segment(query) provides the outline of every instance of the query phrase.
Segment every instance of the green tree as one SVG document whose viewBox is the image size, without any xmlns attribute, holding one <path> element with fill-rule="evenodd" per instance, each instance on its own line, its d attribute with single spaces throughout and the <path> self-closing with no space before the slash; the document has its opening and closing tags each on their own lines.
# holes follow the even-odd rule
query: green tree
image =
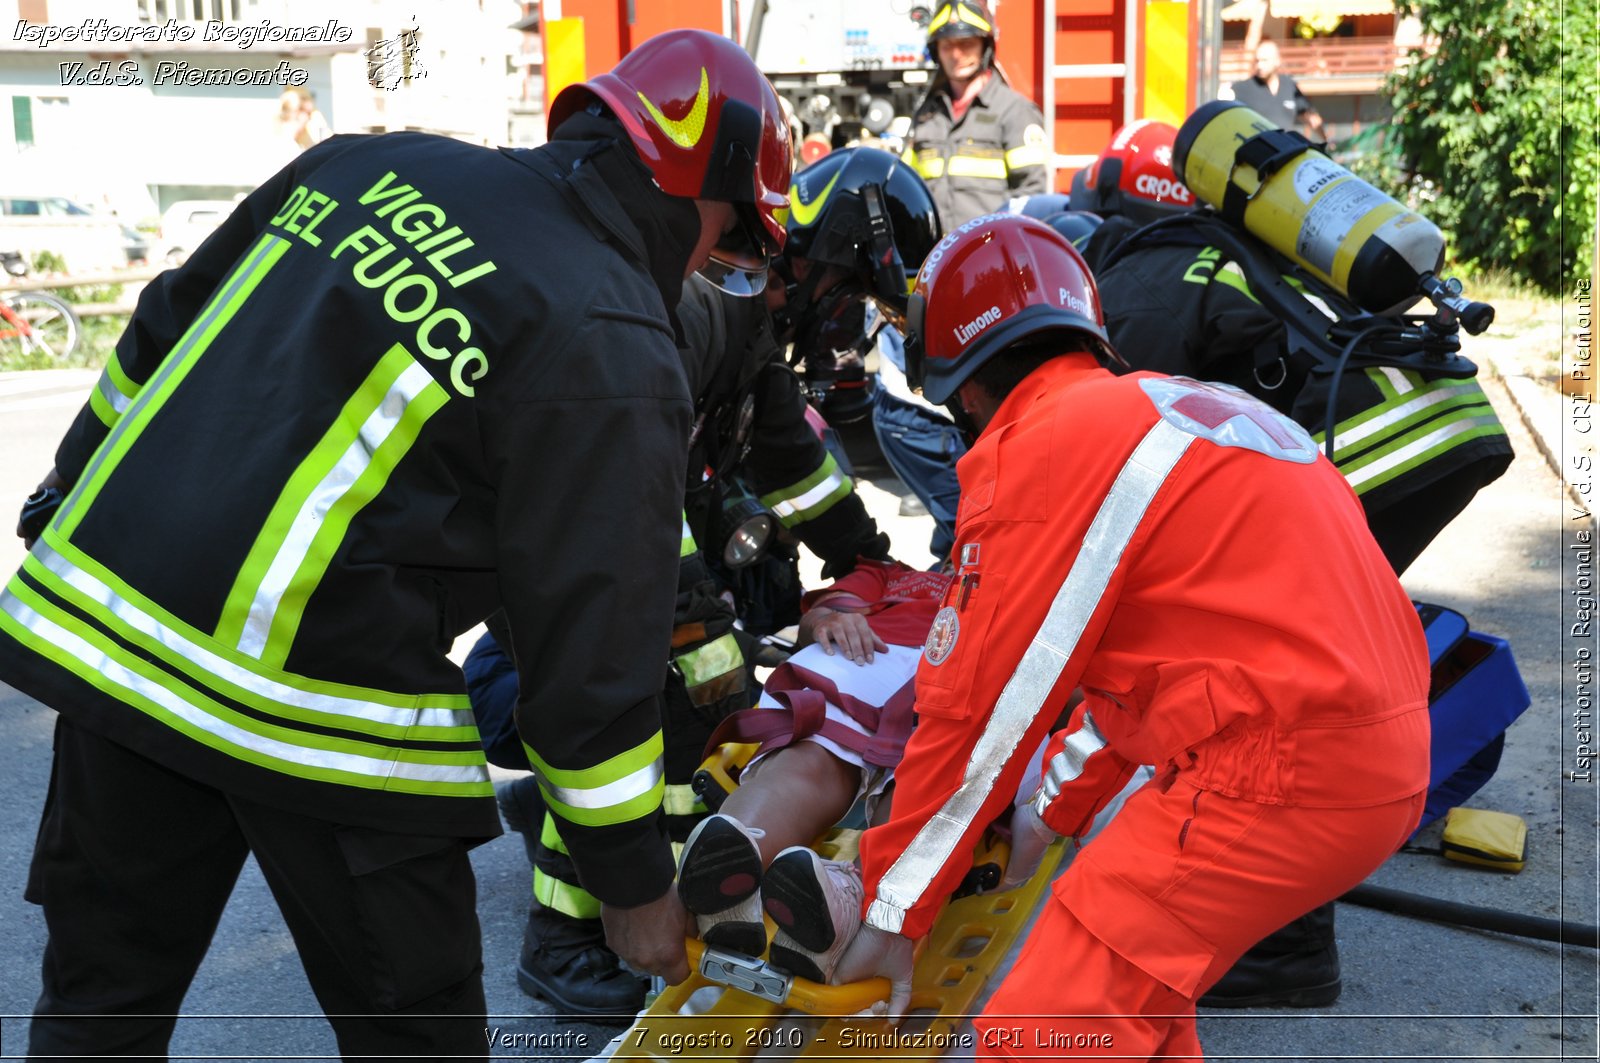
<svg viewBox="0 0 1600 1063">
<path fill-rule="evenodd" d="M 1589 269 L 1600 175 L 1595 133 L 1600 127 L 1600 97 L 1596 61 L 1600 40 L 1595 0 L 1412 0 L 1412 9 L 1437 47 L 1412 52 L 1411 61 L 1390 79 L 1387 88 L 1395 110 L 1395 134 L 1407 191 L 1430 200 L 1424 211 L 1447 232 L 1454 261 L 1463 269 L 1498 268 L 1551 293 L 1566 289 Z"/>
</svg>

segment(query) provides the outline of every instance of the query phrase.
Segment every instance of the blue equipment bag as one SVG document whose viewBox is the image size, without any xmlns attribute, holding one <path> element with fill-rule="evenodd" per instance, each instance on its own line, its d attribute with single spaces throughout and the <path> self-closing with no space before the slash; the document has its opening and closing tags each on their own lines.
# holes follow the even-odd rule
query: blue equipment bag
<svg viewBox="0 0 1600 1063">
<path fill-rule="evenodd" d="M 1427 638 L 1432 674 L 1429 694 L 1431 727 L 1431 768 L 1429 789 L 1418 831 L 1478 791 L 1495 774 L 1503 751 L 1505 730 L 1532 703 L 1506 640 L 1471 631 L 1467 619 L 1452 609 L 1414 601 Z"/>
</svg>

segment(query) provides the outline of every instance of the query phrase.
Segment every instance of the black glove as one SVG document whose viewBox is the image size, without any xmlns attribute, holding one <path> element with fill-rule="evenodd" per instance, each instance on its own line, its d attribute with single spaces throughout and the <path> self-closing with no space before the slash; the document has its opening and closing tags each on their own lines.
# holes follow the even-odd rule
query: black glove
<svg viewBox="0 0 1600 1063">
<path fill-rule="evenodd" d="M 56 487 L 40 487 L 26 499 L 21 509 L 17 526 L 17 535 L 24 540 L 25 545 L 30 548 L 45 528 L 65 498 L 65 492 Z"/>
</svg>

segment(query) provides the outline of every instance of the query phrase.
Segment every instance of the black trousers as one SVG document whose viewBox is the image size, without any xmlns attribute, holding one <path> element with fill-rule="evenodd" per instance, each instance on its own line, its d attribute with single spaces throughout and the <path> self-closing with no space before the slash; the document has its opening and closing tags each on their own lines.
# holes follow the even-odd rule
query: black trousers
<svg viewBox="0 0 1600 1063">
<path fill-rule="evenodd" d="M 43 907 L 49 934 L 43 961 L 43 988 L 30 1029 L 30 1056 L 121 1055 L 163 1059 L 186 991 L 204 957 L 247 854 L 253 851 L 296 943 L 306 974 L 345 1056 L 487 1058 L 480 930 L 475 909 L 475 882 L 463 839 L 382 833 L 286 813 L 201 785 L 62 719 L 58 722 L 51 780 L 29 877 L 27 899 Z M 240 1054 L 269 1050 L 270 1045 L 238 1045 Z"/>
</svg>

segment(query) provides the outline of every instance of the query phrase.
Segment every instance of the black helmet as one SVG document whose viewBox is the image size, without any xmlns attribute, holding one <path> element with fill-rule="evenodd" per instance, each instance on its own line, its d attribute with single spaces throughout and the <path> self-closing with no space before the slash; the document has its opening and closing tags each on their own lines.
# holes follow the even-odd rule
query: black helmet
<svg viewBox="0 0 1600 1063">
<path fill-rule="evenodd" d="M 1078 210 L 1064 210 L 1042 219 L 1071 243 L 1073 247 L 1081 253 L 1085 253 L 1089 241 L 1105 221 L 1100 215 L 1088 211 Z"/>
<path fill-rule="evenodd" d="M 787 239 L 778 267 L 786 279 L 788 304 L 778 316 L 780 334 L 792 330 L 804 335 L 803 323 L 823 309 L 819 304 L 872 299 L 891 323 L 903 325 L 910 290 L 922 262 L 942 235 L 934 200 L 920 177 L 896 156 L 872 147 L 851 147 L 830 154 L 797 174 L 790 187 Z M 798 258 L 817 265 L 836 265 L 852 277 L 819 300 L 812 297 L 821 269 L 809 270 L 804 281 L 796 281 L 792 262 Z"/>
<path fill-rule="evenodd" d="M 938 64 L 937 44 L 939 40 L 966 37 L 982 37 L 985 42 L 982 59 L 982 68 L 988 70 L 993 64 L 995 45 L 995 21 L 987 5 L 980 0 L 942 0 L 928 23 L 926 56 L 929 61 Z"/>
<path fill-rule="evenodd" d="M 1038 193 L 1023 197 L 1019 203 L 1014 204 L 1012 208 L 1014 212 L 1040 220 L 1046 220 L 1056 214 L 1070 209 L 1070 198 L 1067 194 L 1050 192 L 1052 193 Z"/>
</svg>

